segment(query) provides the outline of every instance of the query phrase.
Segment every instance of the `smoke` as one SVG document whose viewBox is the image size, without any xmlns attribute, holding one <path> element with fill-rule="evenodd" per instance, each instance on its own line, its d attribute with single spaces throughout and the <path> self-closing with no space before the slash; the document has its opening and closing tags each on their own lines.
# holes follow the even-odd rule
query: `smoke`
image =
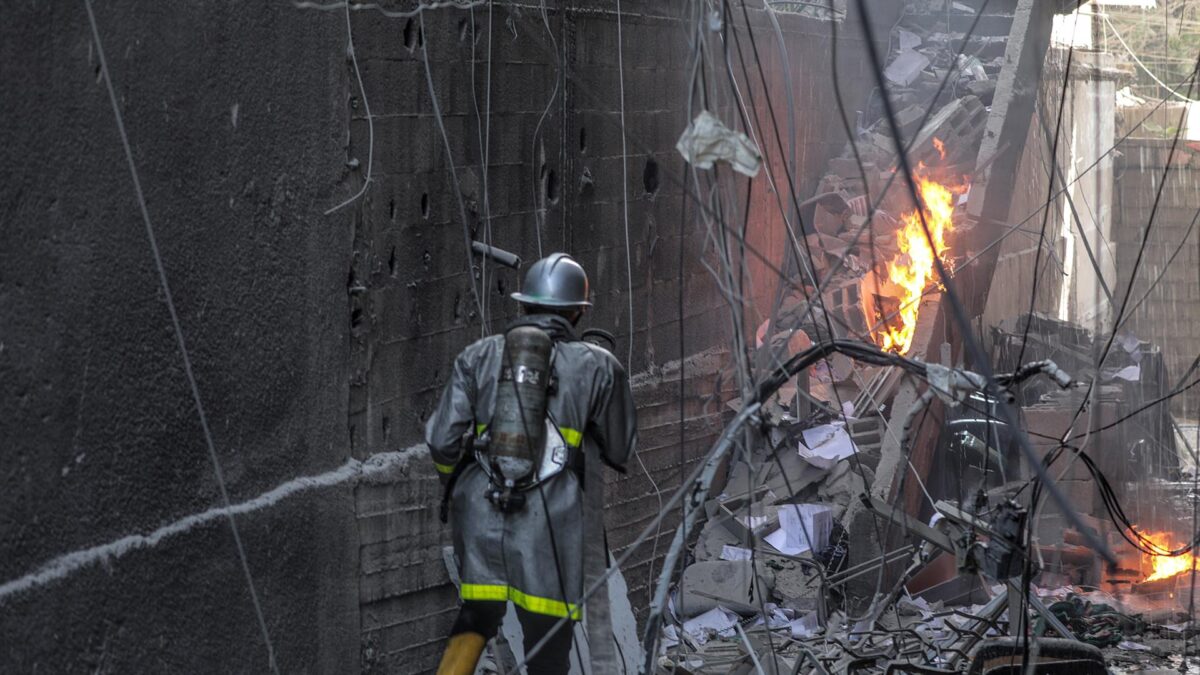
<svg viewBox="0 0 1200 675">
<path fill-rule="evenodd" d="M 200 513 L 190 515 L 145 534 L 132 534 L 104 544 L 74 551 L 57 557 L 47 562 L 35 571 L 16 579 L 0 584 L 0 605 L 11 597 L 58 581 L 91 566 L 109 563 L 137 550 L 152 548 L 167 539 L 210 524 L 214 521 L 267 509 L 286 499 L 301 493 L 345 484 L 351 486 L 364 482 L 372 484 L 386 484 L 408 475 L 411 462 L 416 458 L 428 457 L 428 449 L 423 443 L 400 451 L 379 453 L 364 460 L 350 459 L 339 467 L 326 473 L 292 479 L 252 499 L 225 507 L 213 508 Z"/>
</svg>

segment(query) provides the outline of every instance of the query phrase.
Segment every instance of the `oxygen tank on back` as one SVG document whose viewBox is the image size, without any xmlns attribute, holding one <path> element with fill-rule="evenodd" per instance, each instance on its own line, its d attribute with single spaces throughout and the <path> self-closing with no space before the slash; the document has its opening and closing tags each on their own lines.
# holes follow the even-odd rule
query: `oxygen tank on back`
<svg viewBox="0 0 1200 675">
<path fill-rule="evenodd" d="M 532 475 L 541 460 L 546 436 L 545 421 L 551 357 L 553 345 L 550 335 L 535 326 L 517 326 L 508 331 L 505 336 L 504 353 L 491 426 L 488 453 L 494 466 L 506 480 L 518 482 Z"/>
</svg>

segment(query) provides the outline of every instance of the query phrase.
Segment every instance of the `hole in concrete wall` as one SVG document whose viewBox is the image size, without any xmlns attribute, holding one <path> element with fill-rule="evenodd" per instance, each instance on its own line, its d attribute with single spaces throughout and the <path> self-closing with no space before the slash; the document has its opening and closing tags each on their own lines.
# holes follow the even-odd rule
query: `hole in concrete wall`
<svg viewBox="0 0 1200 675">
<path fill-rule="evenodd" d="M 388 416 L 383 416 L 382 421 L 382 430 L 384 441 L 388 441 L 390 433 L 390 425 Z"/>
<path fill-rule="evenodd" d="M 410 51 L 414 50 L 415 37 L 417 28 L 412 18 L 409 18 L 406 22 L 403 31 L 403 42 L 405 47 Z"/>
<path fill-rule="evenodd" d="M 425 250 L 423 254 L 422 259 L 424 265 L 427 271 L 431 264 L 432 260 L 432 256 L 429 251 Z"/>
<path fill-rule="evenodd" d="M 462 297 L 461 293 L 457 293 L 454 300 L 453 307 L 453 316 L 456 321 L 462 319 Z"/>
<path fill-rule="evenodd" d="M 101 67 L 98 62 L 94 67 L 94 75 L 97 82 L 100 82 L 101 78 Z"/>
<path fill-rule="evenodd" d="M 585 154 L 587 150 L 587 141 L 586 128 L 581 126 L 579 133 L 579 149 L 581 154 Z"/>
<path fill-rule="evenodd" d="M 465 18 L 461 18 L 458 23 L 459 37 L 461 43 L 466 40 L 470 32 L 470 22 Z"/>
<path fill-rule="evenodd" d="M 507 293 L 505 280 L 503 278 L 497 277 L 497 292 L 500 297 L 506 297 Z"/>
<path fill-rule="evenodd" d="M 411 52 L 416 48 L 420 48 L 424 46 L 424 39 L 423 32 L 419 26 L 410 18 L 406 23 L 403 32 L 403 36 L 404 46 Z"/>
<path fill-rule="evenodd" d="M 360 308 L 356 308 L 352 310 L 351 317 L 351 327 L 356 328 L 360 326 L 362 322 L 363 314 L 363 310 Z"/>
<path fill-rule="evenodd" d="M 395 220 L 395 199 L 391 199 L 389 202 L 389 219 L 393 221 Z"/>
<path fill-rule="evenodd" d="M 652 158 L 647 158 L 643 172 L 643 186 L 647 194 L 654 194 L 657 190 L 659 186 L 659 178 L 657 162 Z"/>
<path fill-rule="evenodd" d="M 396 276 L 396 246 L 391 246 L 390 254 L 388 262 L 389 272 L 392 277 Z"/>
<path fill-rule="evenodd" d="M 429 198 L 427 193 L 422 193 L 420 201 L 420 205 L 421 213 L 423 218 L 428 219 L 430 214 Z"/>
<path fill-rule="evenodd" d="M 547 171 L 543 182 L 545 198 L 548 203 L 557 203 L 559 194 L 558 178 L 556 172 L 552 169 Z"/>
</svg>

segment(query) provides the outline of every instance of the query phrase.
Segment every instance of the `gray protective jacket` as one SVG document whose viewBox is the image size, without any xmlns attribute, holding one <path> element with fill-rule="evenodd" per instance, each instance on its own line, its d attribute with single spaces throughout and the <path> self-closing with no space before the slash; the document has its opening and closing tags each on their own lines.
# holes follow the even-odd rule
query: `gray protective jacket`
<svg viewBox="0 0 1200 675">
<path fill-rule="evenodd" d="M 553 374 L 558 386 L 548 399 L 548 415 L 558 427 L 572 453 L 581 453 L 587 472 L 567 469 L 527 492 L 525 506 L 515 513 L 503 513 L 485 497 L 490 480 L 462 447 L 462 438 L 469 430 L 479 435 L 489 426 L 495 403 L 504 345 L 504 335 L 489 336 L 471 344 L 459 355 L 438 406 L 426 424 L 426 437 L 436 469 L 444 475 L 457 474 L 450 497 L 450 519 L 462 583 L 459 591 L 464 600 L 509 600 L 531 612 L 581 619 L 577 603 L 582 593 L 586 566 L 594 571 L 598 561 L 585 561 L 585 547 L 595 556 L 594 542 L 603 541 L 596 497 L 602 494 L 603 484 L 583 486 L 583 476 L 601 477 L 593 468 L 599 460 L 622 472 L 636 445 L 636 414 L 626 373 L 616 358 L 604 348 L 576 339 L 568 321 L 554 315 L 534 315 L 517 320 L 544 329 L 554 341 Z"/>
</svg>

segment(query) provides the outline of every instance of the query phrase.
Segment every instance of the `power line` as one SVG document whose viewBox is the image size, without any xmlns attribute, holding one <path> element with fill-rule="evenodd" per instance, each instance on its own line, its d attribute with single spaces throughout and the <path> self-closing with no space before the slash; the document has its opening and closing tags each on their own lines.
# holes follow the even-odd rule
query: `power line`
<svg viewBox="0 0 1200 675">
<path fill-rule="evenodd" d="M 194 373 L 190 356 L 148 210 L 125 126 L 104 51 L 97 23 L 90 0 L 83 0 L 97 52 L 134 188 L 137 201 L 180 352 L 189 385 L 229 526 L 232 534 L 245 580 L 251 597 L 259 627 L 267 649 L 269 666 L 273 673 L 279 674 L 274 648 L 248 562 L 247 556 L 231 506 L 231 502 Z"/>
</svg>

